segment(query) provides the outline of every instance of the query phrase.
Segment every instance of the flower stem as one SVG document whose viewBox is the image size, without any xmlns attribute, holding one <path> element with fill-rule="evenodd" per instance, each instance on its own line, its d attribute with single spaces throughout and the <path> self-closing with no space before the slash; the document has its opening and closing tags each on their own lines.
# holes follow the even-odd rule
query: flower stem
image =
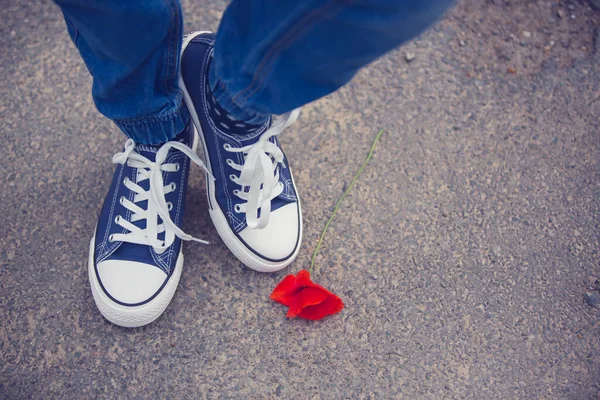
<svg viewBox="0 0 600 400">
<path fill-rule="evenodd" d="M 312 274 L 317 254 L 321 247 L 323 240 L 328 228 L 337 212 L 339 208 L 341 203 L 351 190 L 362 173 L 368 163 L 372 157 L 375 147 L 377 143 L 385 130 L 381 129 L 376 136 L 371 146 L 370 151 L 366 159 L 354 177 L 350 184 L 341 197 L 340 197 L 335 206 L 331 216 L 329 218 L 320 236 L 319 240 L 315 249 L 312 256 L 309 271 Z"/>
</svg>

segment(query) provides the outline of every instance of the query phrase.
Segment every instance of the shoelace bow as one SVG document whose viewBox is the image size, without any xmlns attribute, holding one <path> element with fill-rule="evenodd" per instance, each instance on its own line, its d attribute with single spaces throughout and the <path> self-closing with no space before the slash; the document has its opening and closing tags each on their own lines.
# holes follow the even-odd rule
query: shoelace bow
<svg viewBox="0 0 600 400">
<path fill-rule="evenodd" d="M 226 144 L 224 147 L 227 152 L 241 152 L 245 154 L 245 160 L 243 165 L 238 165 L 231 160 L 227 160 L 228 164 L 236 170 L 241 172 L 239 177 L 233 175 L 229 178 L 235 183 L 241 186 L 242 190 L 234 190 L 235 195 L 246 202 L 238 207 L 235 211 L 245 213 L 247 225 L 252 229 L 262 229 L 268 224 L 271 208 L 271 201 L 283 192 L 283 185 L 279 180 L 279 171 L 277 167 L 280 163 L 284 169 L 286 167 L 283 162 L 284 156 L 280 148 L 268 139 L 278 135 L 295 122 L 301 110 L 296 109 L 275 119 L 271 127 L 261 135 L 258 141 L 252 145 L 236 148 Z"/>
<path fill-rule="evenodd" d="M 169 150 L 173 148 L 182 152 L 196 164 L 206 171 L 209 176 L 214 179 L 203 162 L 192 149 L 180 142 L 172 141 L 166 143 L 157 150 L 155 161 L 151 161 L 135 151 L 136 143 L 131 138 L 126 142 L 124 151 L 113 156 L 113 163 L 125 164 L 137 170 L 137 183 L 125 178 L 124 185 L 136 194 L 132 202 L 123 196 L 120 201 L 122 205 L 133 213 L 129 221 L 118 215 L 115 222 L 129 232 L 127 233 L 111 235 L 110 241 L 119 241 L 152 246 L 159 255 L 166 250 L 173 242 L 176 237 L 188 241 L 196 241 L 201 243 L 208 244 L 208 242 L 187 234 L 174 223 L 170 216 L 169 211 L 172 206 L 166 200 L 166 195 L 176 190 L 175 182 L 164 187 L 163 172 L 176 172 L 180 167 L 178 163 L 165 163 Z M 147 179 L 149 180 L 149 191 L 145 190 L 137 184 Z M 146 229 L 140 228 L 132 223 L 146 219 Z M 146 211 L 136 204 L 147 200 L 147 206 Z M 164 240 L 160 240 L 158 236 L 164 232 Z M 162 218 L 162 223 L 158 224 L 158 217 Z"/>
</svg>

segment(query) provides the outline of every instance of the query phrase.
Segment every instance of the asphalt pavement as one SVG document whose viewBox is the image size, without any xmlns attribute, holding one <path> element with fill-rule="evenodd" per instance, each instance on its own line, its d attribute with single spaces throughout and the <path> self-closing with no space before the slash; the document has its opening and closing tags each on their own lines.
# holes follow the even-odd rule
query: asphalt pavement
<svg viewBox="0 0 600 400">
<path fill-rule="evenodd" d="M 433 29 L 361 71 L 353 82 L 336 93 L 305 107 L 299 121 L 280 139 L 294 171 L 303 206 L 305 235 L 299 257 L 286 271 L 268 276 L 246 269 L 231 255 L 210 223 L 201 170 L 193 169 L 184 230 L 212 244 L 185 243 L 185 268 L 178 292 L 162 317 L 147 327 L 129 330 L 107 323 L 96 309 L 87 281 L 88 246 L 113 170 L 110 157 L 122 148 L 124 138 L 115 126 L 96 111 L 90 95 L 91 79 L 67 33 L 59 10 L 50 1 L 0 1 L 0 139 L 0 399 L 156 398 L 491 399 L 600 399 L 600 311 L 588 305 L 583 295 L 600 279 L 600 12 L 587 1 L 553 1 L 463 0 Z M 372 140 L 380 129 L 386 130 L 372 160 L 333 221 L 317 261 L 316 280 L 339 295 L 347 305 L 340 314 L 318 322 L 285 319 L 285 308 L 269 300 L 269 293 L 284 275 L 307 267 L 319 235 L 336 202 L 367 155 Z M 186 31 L 215 29 L 227 2 L 215 0 L 184 1 Z"/>
</svg>

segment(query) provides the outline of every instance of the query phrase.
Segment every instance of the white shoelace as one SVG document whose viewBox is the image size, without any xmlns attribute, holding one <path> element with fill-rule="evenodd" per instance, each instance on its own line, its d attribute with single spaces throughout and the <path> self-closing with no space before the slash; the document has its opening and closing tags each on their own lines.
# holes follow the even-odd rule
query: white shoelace
<svg viewBox="0 0 600 400">
<path fill-rule="evenodd" d="M 248 227 L 252 229 L 262 229 L 268 224 L 271 208 L 271 201 L 282 193 L 284 188 L 279 179 L 278 164 L 285 168 L 283 151 L 268 139 L 278 135 L 295 122 L 301 109 L 296 109 L 275 119 L 271 127 L 263 133 L 255 144 L 239 148 L 235 148 L 227 144 L 223 147 L 228 152 L 244 153 L 245 160 L 243 165 L 236 164 L 230 159 L 226 160 L 229 166 L 240 172 L 240 176 L 231 175 L 230 179 L 235 183 L 241 186 L 242 190 L 234 190 L 234 195 L 247 202 L 236 207 L 236 212 L 245 213 Z M 260 217 L 258 216 L 260 208 Z"/>
<path fill-rule="evenodd" d="M 209 242 L 192 237 L 187 234 L 174 223 L 169 214 L 172 204 L 166 202 L 166 195 L 176 190 L 175 182 L 164 187 L 163 172 L 177 172 L 181 166 L 177 163 L 164 163 L 171 148 L 177 149 L 186 155 L 196 164 L 205 170 L 210 177 L 214 179 L 201 159 L 187 146 L 179 142 L 173 141 L 167 142 L 158 149 L 154 163 L 135 151 L 136 143 L 130 138 L 126 143 L 124 151 L 113 156 L 113 163 L 125 164 L 137 170 L 137 183 L 125 178 L 124 185 L 136 194 L 132 202 L 125 197 L 121 197 L 120 202 L 124 207 L 133 212 L 129 221 L 121 216 L 116 217 L 115 222 L 129 232 L 111 235 L 109 240 L 126 242 L 151 246 L 159 254 L 163 253 L 174 241 L 176 236 L 183 240 L 191 240 L 206 244 Z M 132 223 L 141 220 L 146 220 L 146 229 L 140 228 Z M 149 179 L 149 190 L 145 191 L 138 183 L 145 181 Z M 147 200 L 147 209 L 145 210 L 135 204 Z M 158 235 L 164 232 L 164 240 L 159 240 Z M 157 223 L 159 215 L 162 220 L 161 224 Z"/>
</svg>

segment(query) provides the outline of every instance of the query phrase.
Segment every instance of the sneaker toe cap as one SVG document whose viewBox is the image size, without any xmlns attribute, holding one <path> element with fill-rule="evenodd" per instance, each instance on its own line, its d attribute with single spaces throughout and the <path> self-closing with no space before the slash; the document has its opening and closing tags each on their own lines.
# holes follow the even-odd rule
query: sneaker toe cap
<svg viewBox="0 0 600 400">
<path fill-rule="evenodd" d="M 300 235 L 299 216 L 299 208 L 298 203 L 290 203 L 274 211 L 272 211 L 267 226 L 262 229 L 252 229 L 247 227 L 238 234 L 248 246 L 262 257 L 271 260 L 284 260 L 292 256 L 297 248 Z"/>
<path fill-rule="evenodd" d="M 143 263 L 124 260 L 108 260 L 98 263 L 97 268 L 100 283 L 106 292 L 115 300 L 124 304 L 138 304 L 147 301 L 155 295 L 167 279 L 167 275 L 157 267 Z"/>
</svg>

